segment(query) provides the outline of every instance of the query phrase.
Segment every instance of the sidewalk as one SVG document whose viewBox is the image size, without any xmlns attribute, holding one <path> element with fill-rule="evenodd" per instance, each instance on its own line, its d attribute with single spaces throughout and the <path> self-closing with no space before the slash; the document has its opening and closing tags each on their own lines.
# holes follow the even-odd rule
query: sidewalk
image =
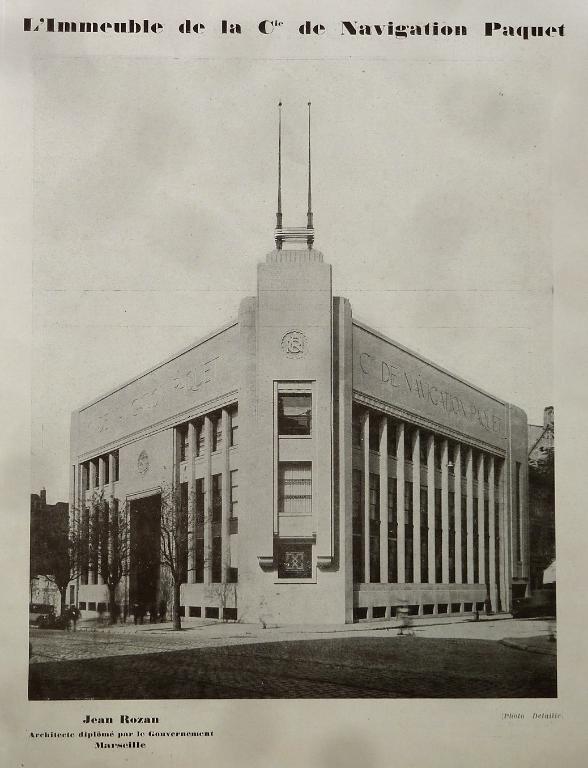
<svg viewBox="0 0 588 768">
<path fill-rule="evenodd" d="M 182 618 L 182 632 L 193 632 L 206 635 L 219 633 L 227 637 L 260 636 L 267 639 L 275 634 L 291 637 L 295 635 L 325 635 L 367 633 L 390 631 L 397 632 L 401 626 L 401 621 L 397 619 L 363 622 L 343 625 L 323 624 L 309 624 L 285 625 L 267 624 L 265 628 L 258 623 L 223 622 L 211 619 Z M 416 632 L 433 627 L 445 628 L 448 632 L 445 636 L 449 637 L 453 635 L 449 628 L 456 625 L 471 624 L 481 627 L 513 620 L 509 614 L 482 616 L 477 622 L 470 616 L 439 616 L 411 617 L 411 629 Z M 78 631 L 123 634 L 143 633 L 160 634 L 174 632 L 171 622 L 134 624 L 131 620 L 124 624 L 110 625 L 106 623 L 99 624 L 94 620 L 86 620 L 78 623 Z"/>
</svg>

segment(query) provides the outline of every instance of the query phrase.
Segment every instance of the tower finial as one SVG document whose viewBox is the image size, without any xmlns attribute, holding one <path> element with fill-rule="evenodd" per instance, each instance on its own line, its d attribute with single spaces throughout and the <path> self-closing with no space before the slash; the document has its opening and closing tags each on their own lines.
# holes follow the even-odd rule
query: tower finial
<svg viewBox="0 0 588 768">
<path fill-rule="evenodd" d="M 311 103 L 308 101 L 308 200 L 307 223 L 307 227 L 284 227 L 282 221 L 281 188 L 281 146 L 282 130 L 281 115 L 282 101 L 278 102 L 279 112 L 278 141 L 278 201 L 276 219 L 275 241 L 277 250 L 282 250 L 284 242 L 292 242 L 301 243 L 306 242 L 308 249 L 312 250 L 314 239 L 313 221 L 311 191 L 311 159 L 310 126 L 310 109 Z"/>
<path fill-rule="evenodd" d="M 281 116 L 282 102 L 280 101 L 278 105 L 279 111 L 278 152 L 278 193 L 277 202 L 276 225 L 276 229 L 282 229 L 282 217 L 281 194 Z M 281 249 L 281 241 L 276 242 L 278 248 Z"/>
<path fill-rule="evenodd" d="M 312 200 L 311 195 L 311 103 L 309 100 L 308 105 L 308 199 L 307 222 L 307 228 L 312 231 L 313 228 Z M 309 240 L 308 245 L 310 250 L 313 241 Z"/>
</svg>

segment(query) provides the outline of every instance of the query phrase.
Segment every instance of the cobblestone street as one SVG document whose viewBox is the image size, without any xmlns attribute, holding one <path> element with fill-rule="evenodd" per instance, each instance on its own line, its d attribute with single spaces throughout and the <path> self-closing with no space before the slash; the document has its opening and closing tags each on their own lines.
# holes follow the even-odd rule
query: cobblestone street
<svg viewBox="0 0 588 768">
<path fill-rule="evenodd" d="M 502 636 L 528 637 L 538 623 L 495 622 L 493 627 L 481 628 L 464 624 L 444 628 L 455 637 L 424 636 L 442 631 L 435 627 L 418 627 L 413 637 L 398 637 L 396 632 L 344 630 L 317 638 L 318 633 L 279 634 L 279 630 L 262 632 L 248 626 L 218 625 L 193 627 L 178 633 L 165 629 L 66 633 L 32 630 L 33 655 L 30 670 L 30 699 L 213 698 L 308 698 L 365 697 L 421 698 L 556 697 L 556 656 L 529 652 L 491 639 L 473 639 L 462 636 L 486 631 L 497 636 L 497 624 L 503 624 Z"/>
</svg>

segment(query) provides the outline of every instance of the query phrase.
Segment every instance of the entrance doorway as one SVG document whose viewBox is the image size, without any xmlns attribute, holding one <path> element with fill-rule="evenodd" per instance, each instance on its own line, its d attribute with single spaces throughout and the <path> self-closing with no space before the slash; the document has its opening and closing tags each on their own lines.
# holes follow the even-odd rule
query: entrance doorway
<svg viewBox="0 0 588 768">
<path fill-rule="evenodd" d="M 149 610 L 153 616 L 157 614 L 159 597 L 160 579 L 161 494 L 150 496 L 130 501 L 130 553 L 129 608 L 136 618 L 142 618 Z"/>
</svg>

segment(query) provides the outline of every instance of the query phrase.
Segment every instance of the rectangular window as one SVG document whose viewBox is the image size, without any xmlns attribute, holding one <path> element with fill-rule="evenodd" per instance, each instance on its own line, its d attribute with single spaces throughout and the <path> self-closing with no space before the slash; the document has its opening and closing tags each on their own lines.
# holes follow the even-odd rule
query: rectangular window
<svg viewBox="0 0 588 768">
<path fill-rule="evenodd" d="M 178 432 L 178 436 L 180 455 L 180 462 L 186 461 L 188 453 L 188 425 L 184 424 L 177 428 Z"/>
<path fill-rule="evenodd" d="M 94 486 L 95 488 L 99 487 L 99 461 L 100 460 L 96 459 L 92 461 L 92 462 L 94 474 Z"/>
<path fill-rule="evenodd" d="M 405 559 L 406 583 L 413 583 L 414 579 L 413 546 L 413 503 L 412 490 L 413 484 L 409 481 L 405 481 L 405 494 L 404 498 L 405 508 Z"/>
<path fill-rule="evenodd" d="M 495 540 L 495 570 L 498 604 L 498 610 L 501 610 L 501 588 L 500 565 L 500 538 L 499 517 L 500 509 L 499 502 L 495 500 L 495 528 L 494 532 Z"/>
<path fill-rule="evenodd" d="M 413 433 L 413 429 L 407 424 L 405 424 L 404 431 L 404 453 L 405 461 L 412 463 L 412 453 Z"/>
<path fill-rule="evenodd" d="M 442 440 L 438 439 L 434 439 L 434 458 L 435 468 L 440 471 L 442 464 Z"/>
<path fill-rule="evenodd" d="M 453 491 L 449 491 L 448 498 L 448 544 L 449 566 L 449 583 L 455 583 L 456 580 L 455 575 L 455 494 Z"/>
<path fill-rule="evenodd" d="M 380 502 L 379 475 L 370 472 L 369 477 L 369 490 L 370 542 L 370 582 L 380 582 Z"/>
<path fill-rule="evenodd" d="M 461 500 L 461 545 L 462 567 L 462 583 L 468 583 L 467 572 L 468 559 L 467 556 L 467 500 L 465 495 L 462 491 Z"/>
<path fill-rule="evenodd" d="M 238 518 L 238 470 L 232 470 L 230 473 L 230 514 L 231 518 Z"/>
<path fill-rule="evenodd" d="M 219 450 L 222 444 L 222 421 L 221 414 L 217 412 L 212 418 L 212 451 L 215 452 Z"/>
<path fill-rule="evenodd" d="M 478 556 L 479 552 L 478 531 L 478 500 L 477 496 L 474 496 L 473 501 L 473 571 L 474 583 L 479 583 L 479 565 Z"/>
<path fill-rule="evenodd" d="M 396 479 L 388 477 L 388 581 L 391 583 L 397 583 L 397 540 L 398 536 L 397 517 L 397 501 L 396 496 L 397 492 Z"/>
<path fill-rule="evenodd" d="M 353 548 L 352 552 L 353 564 L 353 579 L 355 583 L 363 583 L 364 579 L 364 559 L 363 536 L 364 523 L 363 522 L 363 493 L 362 472 L 358 469 L 353 469 L 352 476 L 352 526 Z"/>
<path fill-rule="evenodd" d="M 231 447 L 238 445 L 238 409 L 236 405 L 235 407 L 230 410 L 228 416 L 229 414 L 230 446 Z"/>
<path fill-rule="evenodd" d="M 354 405 L 352 409 L 352 445 L 355 447 L 362 447 L 362 412 L 360 408 Z"/>
<path fill-rule="evenodd" d="M 195 425 L 196 433 L 196 456 L 199 457 L 203 456 L 204 452 L 205 440 L 205 436 L 204 425 L 203 420 L 199 420 Z"/>
<path fill-rule="evenodd" d="M 312 578 L 312 542 L 307 540 L 293 540 L 283 539 L 277 541 L 278 578 L 285 579 L 307 579 Z"/>
<path fill-rule="evenodd" d="M 428 583 L 429 579 L 428 558 L 428 492 L 427 487 L 421 486 L 420 491 L 420 541 L 421 583 Z M 431 578 L 434 579 L 434 574 L 431 574 Z"/>
<path fill-rule="evenodd" d="M 117 450 L 113 452 L 113 458 L 114 480 L 115 482 L 119 481 L 120 477 L 119 472 L 119 451 Z"/>
<path fill-rule="evenodd" d="M 442 500 L 441 489 L 436 488 L 435 491 L 435 583 L 442 583 Z"/>
<path fill-rule="evenodd" d="M 104 485 L 109 484 L 110 480 L 110 468 L 109 455 L 107 454 L 102 457 L 104 468 Z"/>
<path fill-rule="evenodd" d="M 369 449 L 375 452 L 379 452 L 380 430 L 380 416 L 374 412 L 371 412 L 369 422 Z"/>
<path fill-rule="evenodd" d="M 369 510 L 370 520 L 379 522 L 380 518 L 380 513 L 379 509 L 380 505 L 380 492 L 379 475 L 370 472 L 369 479 Z"/>
<path fill-rule="evenodd" d="M 195 559 L 194 569 L 195 573 L 194 578 L 196 583 L 203 583 L 204 579 L 204 540 L 201 536 L 195 539 L 194 553 Z"/>
<path fill-rule="evenodd" d="M 212 522 L 220 522 L 222 518 L 222 474 L 218 474 L 212 475 Z"/>
<path fill-rule="evenodd" d="M 202 526 L 204 521 L 205 495 L 204 478 L 197 478 L 195 482 L 194 505 L 195 503 L 195 519 L 196 525 Z"/>
<path fill-rule="evenodd" d="M 179 574 L 181 583 L 185 583 L 188 579 L 188 482 L 180 483 L 180 514 L 178 536 L 178 545 L 179 549 L 178 556 Z"/>
<path fill-rule="evenodd" d="M 448 472 L 451 476 L 455 474 L 455 456 L 456 458 L 455 445 L 449 441 L 448 446 Z"/>
<path fill-rule="evenodd" d="M 421 466 L 426 467 L 428 458 L 428 435 L 421 431 L 420 440 L 420 462 Z"/>
<path fill-rule="evenodd" d="M 396 457 L 396 453 L 397 449 L 396 441 L 397 437 L 396 432 L 396 424 L 388 418 L 387 448 L 389 458 L 390 457 Z"/>
<path fill-rule="evenodd" d="M 312 462 L 281 462 L 278 466 L 278 510 L 280 515 L 312 515 Z"/>
<path fill-rule="evenodd" d="M 485 498 L 484 503 L 484 546 L 485 580 L 486 584 L 489 584 L 489 543 L 490 539 L 489 532 L 489 502 L 487 498 Z"/>
<path fill-rule="evenodd" d="M 279 393 L 278 398 L 278 434 L 282 436 L 307 436 L 311 434 L 312 418 L 312 397 L 310 393 Z"/>
<path fill-rule="evenodd" d="M 211 579 L 212 583 L 220 583 L 222 580 L 222 538 L 219 536 L 215 536 L 212 541 L 212 552 L 211 575 Z"/>
</svg>

